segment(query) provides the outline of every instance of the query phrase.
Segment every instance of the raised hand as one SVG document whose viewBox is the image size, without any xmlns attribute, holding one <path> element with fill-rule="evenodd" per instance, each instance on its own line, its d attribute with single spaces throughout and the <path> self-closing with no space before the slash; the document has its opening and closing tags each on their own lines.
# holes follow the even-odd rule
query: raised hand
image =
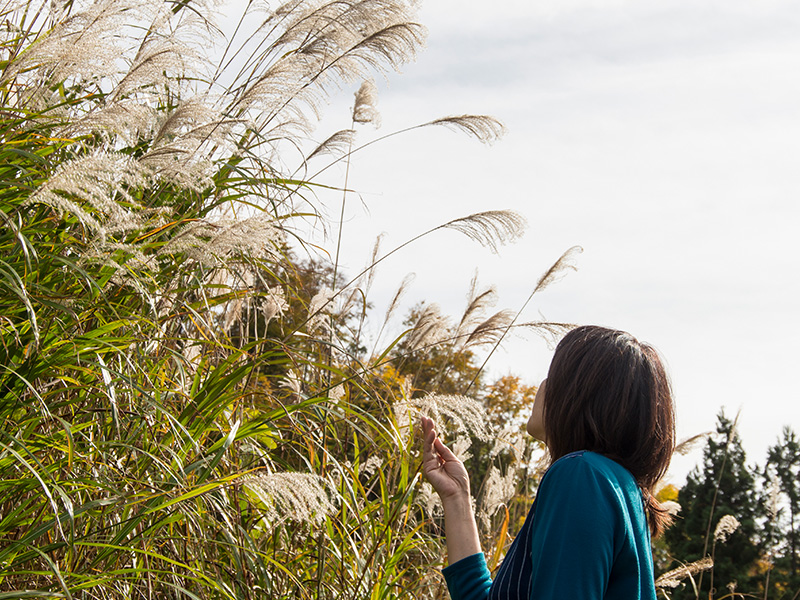
<svg viewBox="0 0 800 600">
<path fill-rule="evenodd" d="M 469 497 L 470 490 L 468 474 L 463 464 L 455 455 L 438 437 L 432 419 L 422 416 L 421 421 L 423 436 L 423 473 L 442 499 L 443 503 L 452 498 Z"/>
</svg>

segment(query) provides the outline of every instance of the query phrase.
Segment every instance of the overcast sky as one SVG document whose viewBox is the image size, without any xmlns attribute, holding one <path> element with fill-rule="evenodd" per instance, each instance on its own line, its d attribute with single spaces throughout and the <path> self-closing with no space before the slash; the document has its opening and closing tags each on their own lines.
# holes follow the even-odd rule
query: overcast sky
<svg viewBox="0 0 800 600">
<path fill-rule="evenodd" d="M 406 272 L 418 275 L 406 300 L 437 302 L 450 314 L 459 314 L 472 273 L 478 268 L 480 282 L 497 286 L 502 307 L 519 308 L 541 274 L 568 247 L 582 245 L 576 271 L 541 294 L 521 317 L 623 328 L 658 347 L 669 362 L 677 403 L 680 437 L 712 429 L 722 406 L 731 417 L 741 408 L 740 430 L 750 461 L 760 463 L 785 424 L 800 431 L 800 400 L 795 379 L 800 361 L 800 319 L 796 305 L 800 290 L 798 241 L 800 176 L 800 5 L 796 2 L 738 0 L 658 2 L 565 0 L 476 2 L 461 0 L 427 0 L 418 16 L 429 31 L 427 49 L 399 75 L 380 80 L 381 134 L 448 114 L 487 113 L 502 119 L 509 132 L 492 148 L 447 130 L 416 131 L 379 144 L 354 157 L 349 185 L 362 194 L 349 200 L 342 261 L 351 274 L 365 265 L 375 236 L 384 232 L 386 250 L 433 226 L 472 212 L 510 207 L 530 221 L 526 237 L 495 256 L 453 231 L 440 232 L 393 256 L 382 265 L 372 297 L 378 317 Z M 514 373 L 535 384 L 545 376 L 552 352 L 542 340 L 517 337 L 492 359 L 491 375 Z M 352 88 L 328 108 L 324 127 L 347 127 Z M 677 481 L 700 458 L 697 453 L 674 465 Z"/>
</svg>

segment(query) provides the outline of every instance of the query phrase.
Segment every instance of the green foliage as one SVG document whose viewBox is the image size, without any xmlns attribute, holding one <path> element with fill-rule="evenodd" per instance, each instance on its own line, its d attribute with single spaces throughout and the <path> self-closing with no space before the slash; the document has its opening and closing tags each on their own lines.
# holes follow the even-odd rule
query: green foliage
<svg viewBox="0 0 800 600">
<path fill-rule="evenodd" d="M 792 428 L 785 427 L 779 440 L 769 448 L 764 473 L 764 481 L 767 492 L 765 499 L 768 520 L 766 524 L 767 534 L 767 563 L 765 568 L 768 572 L 768 593 L 771 598 L 791 598 L 800 591 L 800 442 Z"/>
<path fill-rule="evenodd" d="M 413 427 L 421 409 L 412 403 L 407 379 L 387 361 L 403 362 L 392 346 L 368 356 L 359 333 L 368 306 L 363 278 L 334 286 L 338 267 L 298 260 L 290 249 L 304 244 L 291 222 L 316 215 L 325 187 L 294 176 L 328 151 L 335 162 L 346 157 L 332 144 L 300 156 L 317 106 L 335 86 L 411 59 L 423 33 L 404 0 L 300 1 L 256 17 L 249 4 L 234 37 L 219 41 L 210 8 L 199 2 L 109 0 L 102 2 L 20 2 L 4 5 L 0 48 L 0 594 L 4 598 L 342 598 L 441 597 L 443 583 L 433 568 L 443 559 L 442 543 L 420 479 Z M 444 224 L 492 247 L 519 232 L 519 217 L 494 210 Z M 426 123 L 460 128 L 486 141 L 502 129 L 489 117 L 450 117 Z M 445 379 L 471 366 L 470 346 L 451 341 L 435 368 Z M 490 341 L 501 321 L 463 321 L 454 340 Z"/>
</svg>

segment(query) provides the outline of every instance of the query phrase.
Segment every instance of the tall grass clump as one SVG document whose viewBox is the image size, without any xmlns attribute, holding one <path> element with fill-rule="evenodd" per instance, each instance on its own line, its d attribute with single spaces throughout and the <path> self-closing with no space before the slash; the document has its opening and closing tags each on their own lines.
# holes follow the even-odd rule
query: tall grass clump
<svg viewBox="0 0 800 600">
<path fill-rule="evenodd" d="M 309 151 L 313 126 L 329 94 L 414 58 L 425 32 L 413 19 L 413 3 L 402 0 L 294 0 L 277 7 L 253 0 L 224 27 L 227 8 L 202 1 L 116 0 L 8 1 L 0 6 L 0 464 L 0 598 L 337 598 L 442 597 L 442 582 L 431 567 L 443 560 L 433 504 L 420 480 L 413 426 L 422 411 L 456 415 L 461 396 L 421 396 L 398 370 L 397 340 L 369 353 L 363 347 L 364 293 L 378 256 L 361 275 L 347 282 L 337 268 L 295 258 L 304 241 L 298 221 L 326 218 L 325 188 L 311 175 L 355 152 L 353 125 L 371 119 L 368 87 L 360 90 L 350 129 L 335 133 Z M 522 222 L 513 212 L 489 211 L 443 224 L 491 248 L 519 234 Z M 465 334 L 494 344 L 514 322 L 506 315 L 458 329 L 457 339 L 435 341 L 415 326 L 415 351 L 433 343 L 463 356 Z M 503 127 L 490 117 L 462 115 L 431 120 L 422 126 L 445 125 L 490 142 Z M 512 480 L 509 470 L 488 472 L 485 493 L 492 501 L 484 519 L 501 519 Z M 487 435 L 474 423 L 453 431 L 459 436 Z"/>
</svg>

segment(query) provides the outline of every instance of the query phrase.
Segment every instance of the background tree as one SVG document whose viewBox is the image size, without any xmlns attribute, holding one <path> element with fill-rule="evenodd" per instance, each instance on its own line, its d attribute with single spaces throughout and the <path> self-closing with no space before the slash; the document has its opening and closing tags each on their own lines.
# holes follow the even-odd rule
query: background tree
<svg viewBox="0 0 800 600">
<path fill-rule="evenodd" d="M 792 598 L 800 592 L 800 496 L 800 441 L 793 430 L 788 426 L 783 429 L 782 435 L 776 444 L 769 448 L 764 473 L 765 500 L 767 517 L 766 529 L 767 535 L 767 566 L 769 570 L 768 591 L 770 598 Z"/>
<path fill-rule="evenodd" d="M 711 573 L 702 573 L 696 577 L 699 582 L 699 597 L 689 582 L 672 592 L 673 599 L 710 598 L 722 596 L 728 585 L 733 584 L 740 590 L 752 589 L 759 552 L 757 525 L 760 514 L 753 473 L 746 463 L 746 458 L 734 421 L 729 420 L 721 410 L 718 416 L 716 434 L 708 437 L 703 453 L 703 461 L 688 475 L 686 483 L 679 492 L 678 499 L 681 509 L 675 524 L 665 532 L 665 538 L 672 560 L 671 569 L 713 554 L 715 566 Z M 741 525 L 723 541 L 715 539 L 715 531 L 723 517 L 734 517 Z"/>
</svg>

